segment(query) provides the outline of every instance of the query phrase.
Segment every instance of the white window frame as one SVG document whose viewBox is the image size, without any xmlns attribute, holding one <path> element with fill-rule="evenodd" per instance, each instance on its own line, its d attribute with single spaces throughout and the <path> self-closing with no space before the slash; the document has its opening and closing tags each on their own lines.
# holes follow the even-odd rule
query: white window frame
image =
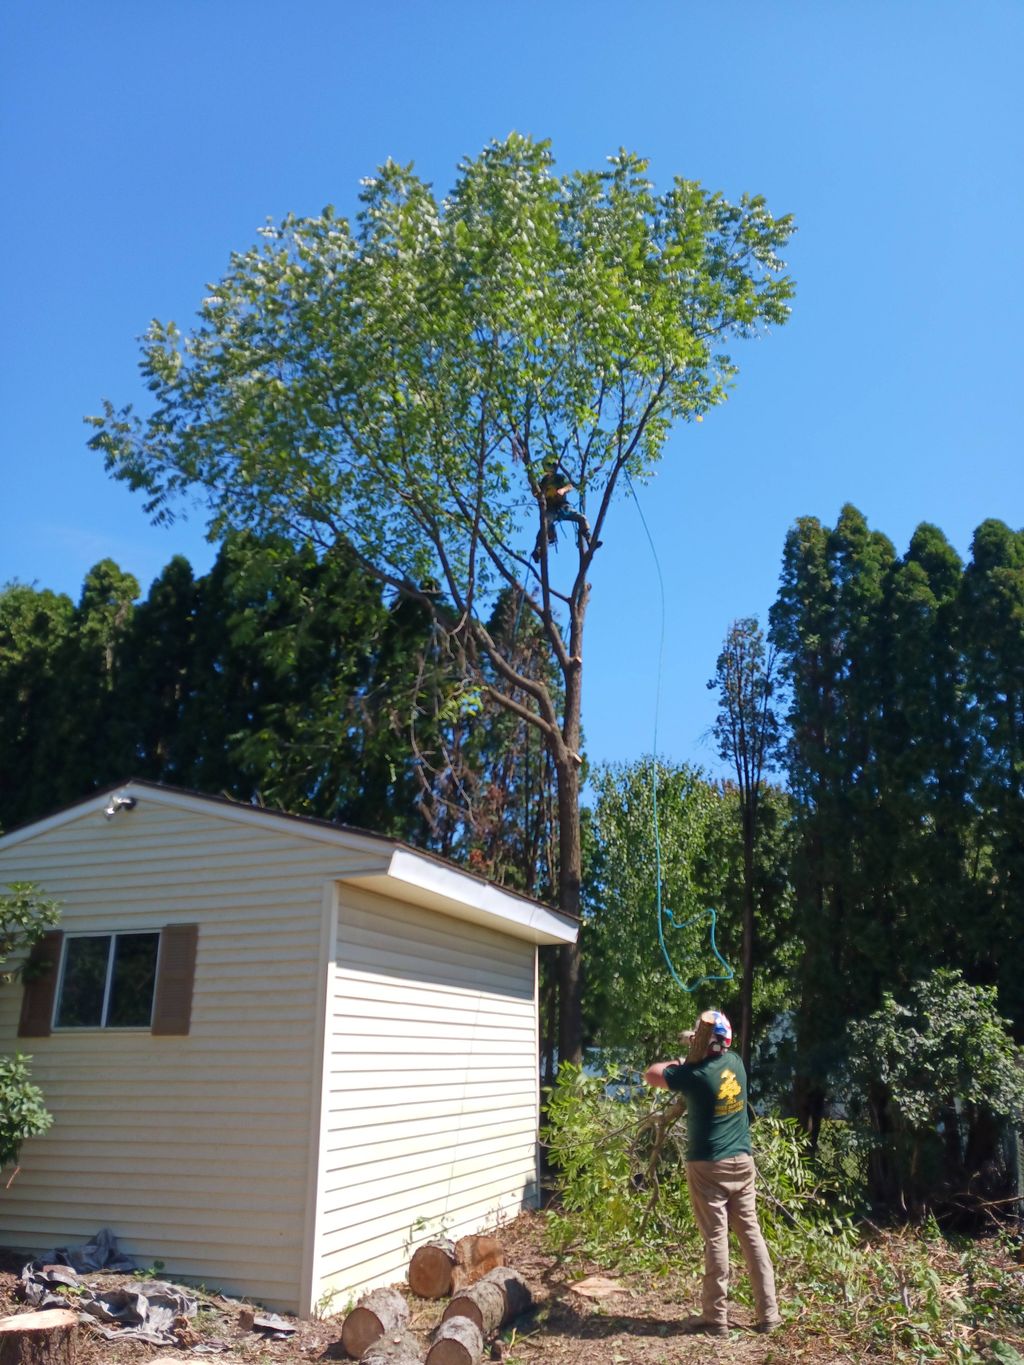
<svg viewBox="0 0 1024 1365">
<path fill-rule="evenodd" d="M 158 929 L 141 928 L 129 930 L 94 930 L 66 931 L 63 936 L 60 967 L 54 998 L 51 1031 L 58 1032 L 112 1031 L 117 1032 L 151 1032 L 156 996 L 156 984 L 158 976 L 163 939 L 162 931 Z M 110 1025 L 106 1023 L 111 993 L 117 938 L 153 934 L 158 936 L 157 954 L 155 966 L 153 995 L 150 1004 L 150 1015 L 146 1024 L 132 1025 Z M 58 1023 L 62 999 L 69 944 L 72 939 L 109 937 L 109 942 L 100 1024 L 72 1025 Z"/>
</svg>

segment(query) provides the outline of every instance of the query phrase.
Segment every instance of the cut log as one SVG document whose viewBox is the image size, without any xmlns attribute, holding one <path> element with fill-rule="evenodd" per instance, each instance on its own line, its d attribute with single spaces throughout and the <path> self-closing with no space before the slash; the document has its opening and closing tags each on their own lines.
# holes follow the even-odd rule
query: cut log
<svg viewBox="0 0 1024 1365">
<path fill-rule="evenodd" d="M 424 1244 L 415 1251 L 411 1259 L 407 1276 L 410 1289 L 417 1297 L 434 1298 L 447 1296 L 451 1291 L 453 1269 L 455 1265 L 455 1244 L 448 1238 L 438 1238 Z"/>
<path fill-rule="evenodd" d="M 13 1315 L 0 1319 L 0 1365 L 74 1365 L 77 1351 L 78 1320 L 76 1312 L 66 1309 L 52 1309 Z"/>
<path fill-rule="evenodd" d="M 532 1295 L 525 1281 L 510 1267 L 502 1266 L 490 1271 L 473 1286 L 451 1299 L 443 1315 L 443 1321 L 464 1315 L 478 1326 L 485 1337 L 503 1327 L 529 1308 L 532 1302 Z"/>
<path fill-rule="evenodd" d="M 453 1316 L 444 1319 L 437 1330 L 434 1341 L 426 1355 L 427 1365 L 479 1365 L 483 1350 L 483 1336 L 477 1324 L 469 1318 L 461 1316 Z"/>
<path fill-rule="evenodd" d="M 458 1292 L 476 1282 L 490 1271 L 502 1265 L 504 1254 L 501 1244 L 496 1238 L 482 1235 L 470 1235 L 459 1240 L 455 1247 L 455 1266 L 452 1272 L 451 1292 Z"/>
<path fill-rule="evenodd" d="M 703 1060 L 707 1053 L 713 1030 L 713 1017 L 710 1011 L 705 1011 L 701 1016 L 691 1038 L 686 1060 L 692 1064 Z"/>
<path fill-rule="evenodd" d="M 495 1238 L 481 1235 L 469 1235 L 454 1243 L 447 1239 L 437 1239 L 425 1244 L 414 1253 L 409 1266 L 408 1281 L 411 1291 L 421 1298 L 440 1298 L 459 1291 L 474 1283 L 490 1270 L 500 1265 L 504 1254 L 501 1245 Z"/>
<path fill-rule="evenodd" d="M 361 1365 L 422 1365 L 422 1356 L 418 1340 L 410 1333 L 404 1332 L 400 1334 L 389 1334 L 381 1337 L 365 1351 L 361 1359 Z"/>
<path fill-rule="evenodd" d="M 532 1303 L 532 1294 L 526 1282 L 511 1267 L 501 1266 L 489 1272 L 476 1287 L 485 1284 L 493 1284 L 499 1288 L 503 1298 L 504 1306 L 502 1325 L 506 1325 L 528 1309 Z"/>
<path fill-rule="evenodd" d="M 342 1325 L 342 1344 L 350 1356 L 358 1359 L 384 1335 L 397 1336 L 403 1333 L 408 1323 L 409 1314 L 406 1301 L 397 1290 L 389 1288 L 375 1290 L 363 1296 L 352 1311 L 346 1317 Z"/>
<path fill-rule="evenodd" d="M 485 1337 L 498 1330 L 504 1321 L 506 1302 L 501 1287 L 491 1282 L 485 1277 L 476 1284 L 452 1298 L 443 1313 L 442 1322 L 460 1317 L 466 1318 L 473 1322 Z"/>
</svg>

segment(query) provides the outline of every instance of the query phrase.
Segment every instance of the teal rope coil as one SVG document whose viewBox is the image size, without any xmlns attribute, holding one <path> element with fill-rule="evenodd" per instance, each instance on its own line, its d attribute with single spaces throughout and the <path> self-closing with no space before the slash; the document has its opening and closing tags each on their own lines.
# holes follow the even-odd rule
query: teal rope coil
<svg viewBox="0 0 1024 1365">
<path fill-rule="evenodd" d="M 716 938 L 717 915 L 715 908 L 708 908 L 685 920 L 679 920 L 671 909 L 663 904 L 662 875 L 662 859 L 658 805 L 658 732 L 666 624 L 666 599 L 663 575 L 655 544 L 628 471 L 623 469 L 627 487 L 636 507 L 650 548 L 658 579 L 660 606 L 660 623 L 652 757 L 651 764 L 652 809 L 655 849 L 657 926 L 659 945 L 672 978 L 684 993 L 690 994 L 704 984 L 733 980 L 735 974 L 718 949 Z M 705 920 L 710 920 L 710 947 L 715 958 L 724 970 L 720 974 L 702 974 L 688 984 L 683 981 L 674 964 L 666 942 L 665 933 L 666 918 L 671 929 L 684 930 Z"/>
</svg>

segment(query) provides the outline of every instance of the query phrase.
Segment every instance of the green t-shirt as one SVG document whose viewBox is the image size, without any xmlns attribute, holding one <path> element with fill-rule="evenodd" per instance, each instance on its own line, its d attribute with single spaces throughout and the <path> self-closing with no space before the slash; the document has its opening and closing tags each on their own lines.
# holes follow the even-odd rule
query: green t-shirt
<svg viewBox="0 0 1024 1365">
<path fill-rule="evenodd" d="M 742 1061 L 737 1054 L 728 1051 L 695 1064 L 685 1064 L 665 1068 L 664 1077 L 669 1089 L 684 1094 L 687 1101 L 687 1144 L 686 1159 L 714 1161 L 751 1152 L 747 1106 L 747 1078 Z"/>
</svg>

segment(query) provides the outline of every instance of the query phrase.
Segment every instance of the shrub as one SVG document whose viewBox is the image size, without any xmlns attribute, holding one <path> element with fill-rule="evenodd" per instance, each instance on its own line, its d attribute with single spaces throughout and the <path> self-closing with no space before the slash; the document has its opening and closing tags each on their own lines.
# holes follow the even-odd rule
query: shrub
<svg viewBox="0 0 1024 1365">
<path fill-rule="evenodd" d="M 0 1057 L 0 1171 L 9 1164 L 17 1164 L 21 1146 L 27 1138 L 41 1135 L 49 1129 L 52 1123 L 52 1117 L 44 1106 L 42 1092 L 30 1081 L 29 1058 L 21 1054 L 16 1054 L 12 1057 Z"/>
<path fill-rule="evenodd" d="M 11 1057 L 0 1057 L 0 1171 L 8 1164 L 17 1164 L 22 1144 L 27 1138 L 40 1135 L 49 1129 L 53 1119 L 44 1106 L 42 1092 L 29 1079 L 29 1058 L 18 1053 Z M 0 897 L 0 985 L 9 984 L 23 968 L 7 969 L 11 955 L 24 954 L 60 916 L 57 902 L 42 896 L 34 885 L 22 882 L 12 883 Z"/>
</svg>

